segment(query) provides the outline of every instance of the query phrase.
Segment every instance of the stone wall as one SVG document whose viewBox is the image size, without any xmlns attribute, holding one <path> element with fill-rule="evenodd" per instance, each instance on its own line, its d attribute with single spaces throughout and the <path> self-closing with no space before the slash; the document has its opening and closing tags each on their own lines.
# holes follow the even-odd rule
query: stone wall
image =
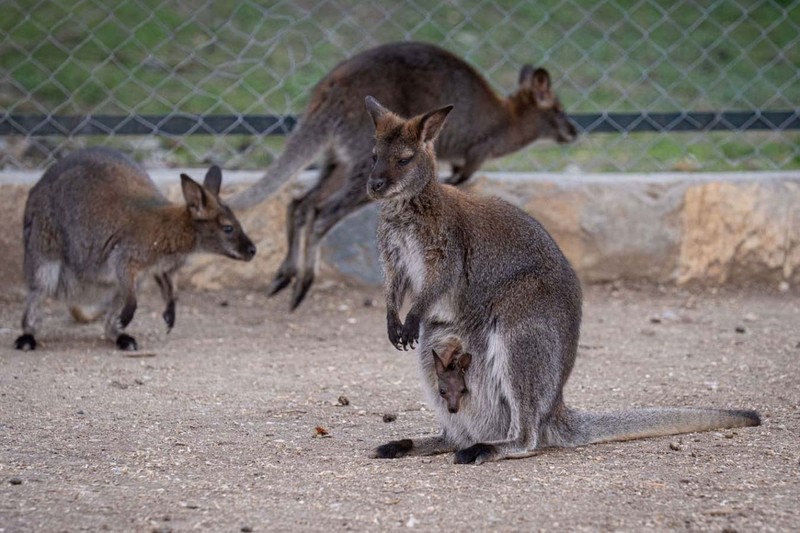
<svg viewBox="0 0 800 533">
<path fill-rule="evenodd" d="M 622 175 L 542 175 L 498 174 L 478 176 L 467 187 L 477 194 L 500 196 L 539 218 L 563 249 L 585 283 L 622 279 L 666 283 L 736 284 L 758 282 L 797 284 L 800 280 L 800 173 L 736 174 L 723 173 L 703 174 L 680 173 L 676 174 Z M 263 287 L 271 279 L 286 251 L 284 218 L 287 202 L 304 185 L 302 180 L 262 204 L 239 215 L 242 224 L 260 249 L 255 260 L 245 264 L 214 256 L 193 257 L 181 274 L 181 285 L 212 289 L 228 286 Z M 375 242 L 377 205 L 367 206 L 333 230 L 323 245 L 320 278 L 339 277 L 379 285 L 381 277 Z M 0 175 L 2 231 L 0 245 L 2 289 L 21 284 L 21 216 L 29 184 Z M 181 199 L 175 170 L 153 174 L 173 200 Z M 257 173 L 224 188 L 222 195 L 245 188 Z"/>
</svg>

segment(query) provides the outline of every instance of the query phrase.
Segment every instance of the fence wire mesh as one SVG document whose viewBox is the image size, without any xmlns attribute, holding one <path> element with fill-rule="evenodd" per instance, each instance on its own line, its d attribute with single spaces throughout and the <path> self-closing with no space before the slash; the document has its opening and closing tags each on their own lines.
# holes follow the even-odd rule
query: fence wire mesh
<svg viewBox="0 0 800 533">
<path fill-rule="evenodd" d="M 206 2 L 171 0 L 3 0 L 0 4 L 0 116 L 9 130 L 0 139 L 0 168 L 39 168 L 77 147 L 100 144 L 125 148 L 149 166 L 181 166 L 215 162 L 227 168 L 263 168 L 282 148 L 285 123 L 280 120 L 265 128 L 253 128 L 246 116 L 290 117 L 302 113 L 311 87 L 339 61 L 372 46 L 398 40 L 423 40 L 448 48 L 474 65 L 497 91 L 504 94 L 514 90 L 520 66 L 527 63 L 546 67 L 569 114 L 585 114 L 584 129 L 591 131 L 591 118 L 611 113 L 633 114 L 746 111 L 756 120 L 771 112 L 781 112 L 758 131 L 748 131 L 748 120 L 728 131 L 659 131 L 639 133 L 610 121 L 612 133 L 588 133 L 575 144 L 564 146 L 539 144 L 490 164 L 487 168 L 509 170 L 633 171 L 756 169 L 775 170 L 800 167 L 800 134 L 797 127 L 800 90 L 800 1 L 724 0 L 697 2 L 686 0 L 545 0 L 383 1 L 317 0 Z M 146 132 L 175 117 L 219 116 L 233 117 L 221 128 L 211 128 L 202 120 L 191 121 L 183 134 L 126 135 L 120 125 L 135 121 Z M 119 120 L 93 122 L 94 135 L 80 135 L 63 125 L 43 136 L 36 129 L 56 116 L 97 117 L 104 114 Z"/>
</svg>

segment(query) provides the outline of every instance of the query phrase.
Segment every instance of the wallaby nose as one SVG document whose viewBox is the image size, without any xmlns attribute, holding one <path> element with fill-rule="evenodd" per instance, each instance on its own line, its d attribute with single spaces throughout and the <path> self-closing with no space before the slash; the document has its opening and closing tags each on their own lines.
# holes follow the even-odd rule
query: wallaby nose
<svg viewBox="0 0 800 533">
<path fill-rule="evenodd" d="M 449 412 L 452 413 L 456 413 L 458 412 L 458 408 L 457 407 L 449 406 L 448 409 Z"/>
<path fill-rule="evenodd" d="M 370 179 L 368 182 L 368 186 L 369 192 L 374 194 L 378 192 L 385 187 L 386 181 L 382 179 Z"/>
<path fill-rule="evenodd" d="M 257 249 L 255 245 L 251 243 L 248 247 L 247 249 L 247 253 L 249 257 L 251 257 L 255 256 Z"/>
</svg>

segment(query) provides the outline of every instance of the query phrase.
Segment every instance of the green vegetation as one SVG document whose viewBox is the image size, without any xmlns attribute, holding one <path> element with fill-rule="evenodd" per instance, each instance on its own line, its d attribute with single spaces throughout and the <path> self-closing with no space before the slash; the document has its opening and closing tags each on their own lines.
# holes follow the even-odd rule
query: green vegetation
<svg viewBox="0 0 800 533">
<path fill-rule="evenodd" d="M 795 109 L 800 101 L 800 3 L 744 0 L 714 3 L 657 1 L 636 3 L 584 0 L 526 2 L 521 0 L 440 2 L 429 8 L 418 2 L 376 1 L 209 2 L 198 8 L 192 3 L 172 0 L 119 0 L 107 3 L 84 0 L 12 0 L 3 4 L 0 32 L 0 108 L 10 113 L 105 114 L 163 114 L 174 112 L 205 114 L 295 114 L 302 111 L 310 87 L 341 59 L 378 43 L 407 39 L 436 42 L 466 57 L 504 94 L 514 89 L 519 67 L 527 61 L 550 69 L 560 97 L 570 112 Z M 493 164 L 502 169 L 560 169 L 574 162 L 586 170 L 759 169 L 796 168 L 800 166 L 797 134 L 748 133 L 744 135 L 716 134 L 672 134 L 594 135 L 571 147 L 537 147 Z M 165 145 L 180 145 L 170 156 L 176 164 L 199 162 L 209 152 L 228 151 L 237 166 L 264 166 L 279 144 L 256 139 L 233 138 L 224 150 L 217 139 L 165 140 Z"/>
</svg>

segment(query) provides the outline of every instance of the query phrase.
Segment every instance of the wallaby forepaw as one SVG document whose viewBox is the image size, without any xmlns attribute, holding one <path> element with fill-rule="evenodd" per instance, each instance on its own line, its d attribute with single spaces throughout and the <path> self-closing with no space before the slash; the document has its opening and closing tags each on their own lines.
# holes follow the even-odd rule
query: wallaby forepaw
<svg viewBox="0 0 800 533">
<path fill-rule="evenodd" d="M 116 344 L 119 349 L 125 351 L 134 351 L 138 350 L 138 345 L 134 338 L 128 335 L 123 333 L 118 336 L 116 340 Z"/>
<path fill-rule="evenodd" d="M 472 464 L 479 465 L 485 462 L 494 460 L 497 454 L 496 449 L 493 445 L 479 443 L 455 453 L 454 464 Z"/>
<path fill-rule="evenodd" d="M 175 301 L 170 301 L 167 306 L 167 307 L 162 316 L 167 326 L 167 333 L 169 333 L 174 326 L 176 314 L 175 313 Z"/>
<path fill-rule="evenodd" d="M 413 441 L 410 439 L 404 439 L 396 441 L 391 441 L 383 445 L 379 446 L 372 451 L 371 456 L 373 458 L 389 459 L 403 457 L 413 448 Z"/>
<path fill-rule="evenodd" d="M 23 334 L 16 339 L 15 343 L 15 347 L 17 350 L 28 351 L 32 351 L 36 349 L 37 343 L 33 335 L 29 334 Z"/>
<path fill-rule="evenodd" d="M 402 330 L 402 341 L 403 349 L 405 350 L 409 348 L 413 350 L 415 348 L 418 341 L 420 325 L 419 317 L 415 315 L 408 315 Z"/>
<path fill-rule="evenodd" d="M 457 186 L 463 183 L 467 180 L 469 176 L 465 176 L 460 173 L 455 173 L 450 176 L 444 180 L 444 183 L 453 186 Z"/>
</svg>

